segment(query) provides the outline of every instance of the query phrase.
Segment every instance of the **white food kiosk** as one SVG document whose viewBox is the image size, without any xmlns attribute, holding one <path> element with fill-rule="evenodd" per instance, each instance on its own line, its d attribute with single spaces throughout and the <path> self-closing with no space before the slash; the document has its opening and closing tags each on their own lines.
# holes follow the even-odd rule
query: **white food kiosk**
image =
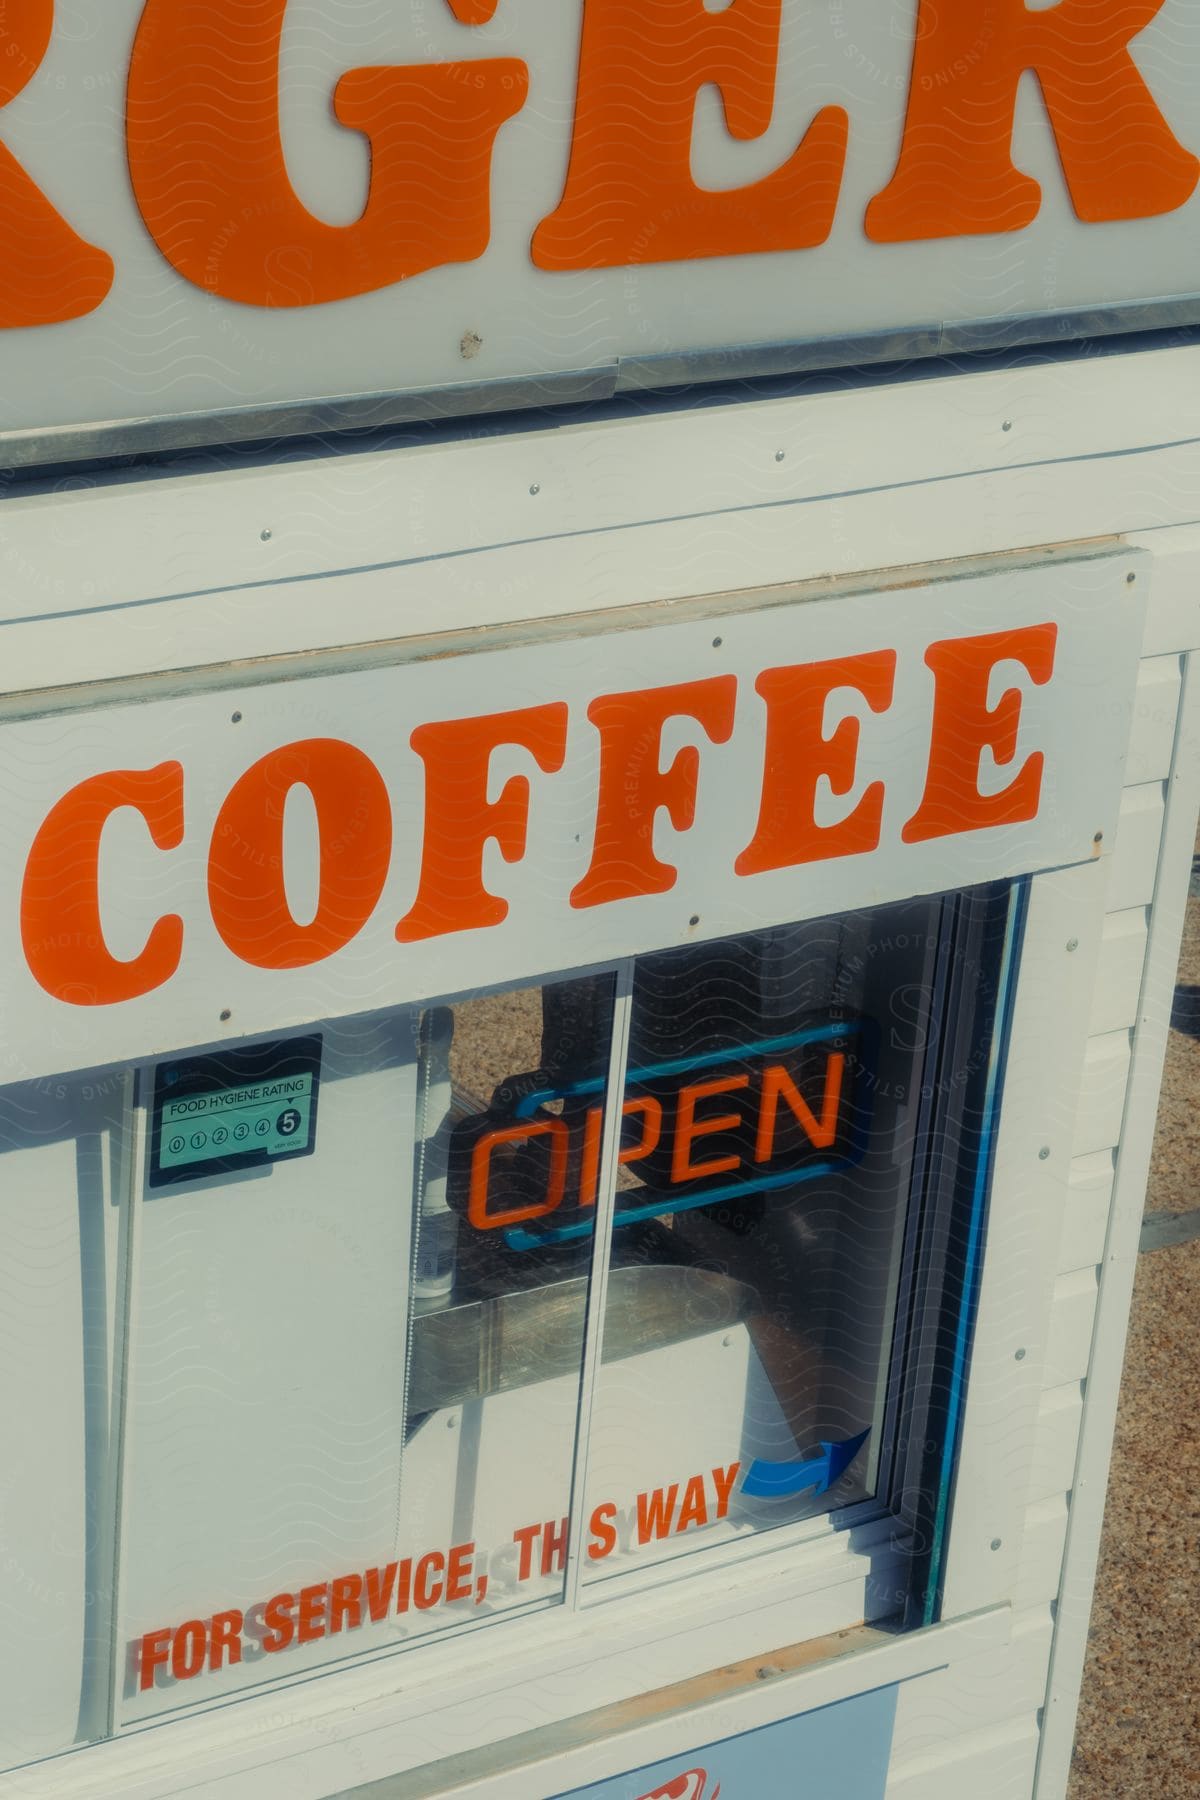
<svg viewBox="0 0 1200 1800">
<path fill-rule="evenodd" d="M 1138 1232 L 1200 788 L 1200 12 L 1180 0 L 79 0 L 10 0 L 0 24 L 0 1219 L 0 1795 L 313 1800 L 1064 1800 Z"/>
</svg>

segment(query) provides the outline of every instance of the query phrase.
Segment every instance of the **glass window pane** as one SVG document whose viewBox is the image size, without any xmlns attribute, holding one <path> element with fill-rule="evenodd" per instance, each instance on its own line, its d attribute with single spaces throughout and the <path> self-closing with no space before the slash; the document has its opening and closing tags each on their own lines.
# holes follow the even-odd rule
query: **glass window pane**
<svg viewBox="0 0 1200 1800">
<path fill-rule="evenodd" d="M 892 1335 L 922 1108 L 922 1073 L 936 991 L 942 902 L 930 899 L 643 957 L 637 965 L 604 1349 L 588 1468 L 589 1574 L 594 1580 L 863 1499 L 876 1490 Z"/>
</svg>

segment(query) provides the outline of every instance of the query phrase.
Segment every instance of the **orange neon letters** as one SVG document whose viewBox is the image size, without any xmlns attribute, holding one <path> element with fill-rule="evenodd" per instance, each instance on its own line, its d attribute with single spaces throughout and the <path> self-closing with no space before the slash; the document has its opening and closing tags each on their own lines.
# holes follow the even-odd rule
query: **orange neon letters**
<svg viewBox="0 0 1200 1800">
<path fill-rule="evenodd" d="M 742 141 L 763 135 L 772 120 L 782 0 L 730 0 L 720 11 L 701 0 L 585 0 L 575 117 L 566 186 L 558 207 L 537 227 L 532 244 L 533 263 L 546 270 L 592 268 L 806 248 L 825 242 L 833 224 L 846 153 L 848 122 L 843 109 L 828 105 L 817 114 L 800 146 L 778 170 L 747 186 L 722 192 L 699 188 L 690 172 L 693 121 L 698 94 L 707 83 L 719 88 L 729 133 Z"/>
<path fill-rule="evenodd" d="M 755 1144 L 754 1159 L 758 1164 L 769 1161 L 774 1154 L 778 1105 L 781 1096 L 814 1148 L 829 1148 L 835 1143 L 846 1055 L 839 1051 L 831 1054 L 827 1064 L 821 1116 L 818 1122 L 786 1067 L 782 1064 L 770 1065 L 764 1072 Z"/>
<path fill-rule="evenodd" d="M 21 935 L 27 963 L 36 980 L 52 997 L 76 1006 L 114 1004 L 149 992 L 170 978 L 178 967 L 183 943 L 183 923 L 178 915 L 163 916 L 152 926 L 142 952 L 128 961 L 114 958 L 105 943 L 100 906 L 99 861 L 102 834 L 110 817 L 123 806 L 141 813 L 154 844 L 161 850 L 175 849 L 183 839 L 183 766 L 172 760 L 149 770 L 111 771 L 82 781 L 55 804 L 37 833 L 27 859 L 21 895 Z"/>
<path fill-rule="evenodd" d="M 683 1088 L 679 1095 L 674 1139 L 672 1144 L 671 1179 L 675 1184 L 709 1177 L 737 1169 L 741 1159 L 738 1154 L 729 1154 L 694 1163 L 691 1159 L 692 1144 L 698 1137 L 736 1130 L 742 1122 L 741 1115 L 735 1112 L 696 1118 L 696 1107 L 702 1100 L 748 1088 L 750 1078 L 746 1073 L 715 1077 Z"/>
<path fill-rule="evenodd" d="M 989 795 L 981 794 L 978 781 L 982 752 L 989 750 L 1000 765 L 1011 763 L 1016 755 L 1022 700 L 1019 689 L 1007 688 L 993 709 L 988 706 L 989 688 L 995 666 L 1007 660 L 1022 664 L 1035 684 L 1044 685 L 1053 672 L 1057 627 L 1050 623 L 937 643 L 928 648 L 924 659 L 935 676 L 935 697 L 926 788 L 918 811 L 902 829 L 903 842 L 914 843 L 988 827 L 1032 820 L 1039 810 L 1044 756 L 1040 750 L 1031 754 L 1006 788 Z"/>
<path fill-rule="evenodd" d="M 294 190 L 287 171 L 279 120 L 279 49 L 288 0 L 147 0 L 133 48 L 129 80 L 127 128 L 129 170 L 142 219 L 164 256 L 189 282 L 224 298 L 258 306 L 301 307 L 367 293 L 440 265 L 478 258 L 490 239 L 490 157 L 497 130 L 525 103 L 527 66 L 515 58 L 352 69 L 339 78 L 332 106 L 339 124 L 365 134 L 371 145 L 370 187 L 362 215 L 351 225 L 333 226 L 312 215 Z M 459 0 L 456 12 L 473 24 L 489 15 L 481 0 Z"/>
<path fill-rule="evenodd" d="M 836 689 L 851 688 L 862 694 L 874 712 L 883 713 L 891 703 L 896 663 L 895 652 L 887 650 L 820 663 L 766 670 L 754 683 L 767 705 L 765 763 L 760 815 L 754 838 L 734 863 L 737 874 L 745 875 L 869 851 L 879 846 L 884 784 L 873 782 L 847 817 L 835 825 L 819 826 L 814 818 L 818 780 L 827 778 L 836 796 L 847 796 L 853 789 L 860 734 L 859 718 L 847 716 L 826 738 L 824 726 L 827 699 Z"/>
<path fill-rule="evenodd" d="M 601 773 L 594 847 L 589 869 L 570 895 L 572 907 L 583 908 L 635 896 L 669 891 L 674 886 L 678 871 L 655 856 L 653 844 L 654 826 L 660 809 L 665 809 L 677 832 L 688 830 L 694 822 L 700 757 L 694 745 L 680 750 L 667 770 L 660 769 L 661 733 L 668 719 L 682 717 L 697 720 L 713 743 L 728 742 L 733 726 L 737 687 L 735 676 L 720 676 L 670 687 L 607 696 L 591 702 L 587 715 L 601 734 Z"/>
<path fill-rule="evenodd" d="M 208 896 L 214 924 L 227 947 L 244 962 L 260 968 L 281 969 L 303 967 L 331 956 L 357 934 L 376 906 L 388 873 L 392 836 L 390 795 L 376 767 L 361 751 L 337 739 L 311 739 L 287 745 L 256 762 L 234 785 L 216 818 L 209 857 Z M 316 810 L 319 836 L 319 889 L 316 916 L 307 924 L 297 923 L 290 910 L 283 877 L 284 812 L 288 794 L 296 785 L 307 787 Z"/>
<path fill-rule="evenodd" d="M 529 779 L 513 775 L 493 803 L 488 798 L 491 753 L 503 745 L 527 749 L 543 772 L 556 773 L 564 761 L 568 708 L 559 703 L 501 714 L 419 726 L 409 741 L 426 764 L 426 822 L 419 889 L 412 907 L 396 928 L 396 937 L 404 942 L 500 923 L 508 914 L 508 903 L 488 892 L 482 881 L 482 859 L 486 842 L 494 839 L 504 860 L 512 864 L 524 856 L 530 797 Z"/>
<path fill-rule="evenodd" d="M 1188 201 L 1200 177 L 1200 161 L 1179 144 L 1147 87 L 1130 52 L 1131 41 L 1161 12 L 1162 0 L 1063 0 L 1035 12 L 1021 0 L 921 0 L 906 121 L 897 167 L 889 184 L 868 206 L 865 232 L 878 243 L 1013 231 L 1029 226 L 1040 208 L 1040 184 L 1013 166 L 1012 139 L 1018 85 L 1024 72 L 1032 69 L 1039 79 L 1075 212 L 1082 221 L 1099 222 L 1149 217 L 1173 211 Z"/>
<path fill-rule="evenodd" d="M 111 288 L 115 268 L 109 255 L 80 238 L 6 147 L 0 143 L 0 329 L 48 325 L 84 316 L 99 307 Z M 54 0 L 6 0 L 0 20 L 0 108 L 12 101 L 33 78 L 47 53 L 54 21 Z"/>
</svg>

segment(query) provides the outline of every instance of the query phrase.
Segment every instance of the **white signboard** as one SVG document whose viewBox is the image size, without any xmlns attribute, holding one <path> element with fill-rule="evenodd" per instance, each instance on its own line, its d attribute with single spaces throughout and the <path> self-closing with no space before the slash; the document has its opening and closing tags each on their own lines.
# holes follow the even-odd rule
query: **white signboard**
<svg viewBox="0 0 1200 1800">
<path fill-rule="evenodd" d="M 1121 552 L 819 602 L 768 604 L 666 624 L 14 722 L 0 728 L 3 847 L 0 888 L 7 1079 L 98 1064 L 599 962 L 632 953 L 1089 859 L 1111 840 L 1142 626 L 1143 558 Z"/>
<path fill-rule="evenodd" d="M 1192 0 L 1070 0 L 1037 8 L 1019 0 L 737 0 L 724 8 L 683 0 L 89 0 L 71 9 L 30 0 L 0 21 L 0 424 L 11 461 L 391 419 L 422 409 L 461 411 L 767 367 L 925 354 L 947 347 L 1195 318 L 1200 287 L 1200 15 Z"/>
</svg>

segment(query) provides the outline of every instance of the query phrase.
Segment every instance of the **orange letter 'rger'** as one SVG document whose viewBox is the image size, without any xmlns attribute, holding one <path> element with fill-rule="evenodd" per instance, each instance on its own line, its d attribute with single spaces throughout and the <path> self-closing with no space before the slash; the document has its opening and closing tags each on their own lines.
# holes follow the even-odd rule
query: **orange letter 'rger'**
<svg viewBox="0 0 1200 1800">
<path fill-rule="evenodd" d="M 494 802 L 488 799 L 490 758 L 500 746 L 518 746 L 527 750 L 545 773 L 561 769 L 565 753 L 568 709 L 562 702 L 507 713 L 423 725 L 413 731 L 410 742 L 425 764 L 426 796 L 424 842 L 419 888 L 413 906 L 396 928 L 396 937 L 403 942 L 496 925 L 508 915 L 508 902 L 491 894 L 482 883 L 482 859 L 486 842 L 494 838 L 506 862 L 519 862 L 525 851 L 530 794 L 528 778 L 511 776 Z"/>
<path fill-rule="evenodd" d="M 694 746 L 681 749 L 667 770 L 660 769 L 661 735 L 666 721 L 680 716 L 698 721 L 712 742 L 725 743 L 732 732 L 737 688 L 736 676 L 728 675 L 673 686 L 597 698 L 588 706 L 588 716 L 601 735 L 600 777 L 595 840 L 590 868 L 570 894 L 571 906 L 581 908 L 625 898 L 669 891 L 675 885 L 677 870 L 656 858 L 652 844 L 658 809 L 665 808 L 677 832 L 689 829 L 694 821 L 700 754 Z"/>
<path fill-rule="evenodd" d="M 1162 0 L 1063 0 L 1035 12 L 1021 0 L 921 0 L 909 101 L 898 165 L 891 181 L 867 208 L 866 234 L 878 243 L 1022 230 L 1034 219 L 1040 204 L 1040 184 L 1016 169 L 1011 157 L 1017 87 L 1025 70 L 1035 71 L 1047 106 L 1074 210 L 1081 221 L 1100 222 L 1155 216 L 1177 209 L 1189 199 L 1200 177 L 1200 162 L 1177 142 L 1128 50 L 1131 41 L 1161 10 Z"/>
<path fill-rule="evenodd" d="M 113 957 L 104 940 L 99 897 L 99 860 L 103 830 L 112 814 L 126 806 L 140 812 L 157 849 L 175 849 L 183 839 L 183 770 L 179 762 L 167 762 L 147 771 L 112 771 L 85 780 L 57 802 L 38 831 L 29 854 L 21 893 L 21 931 L 25 957 L 36 980 L 52 997 L 78 1006 L 123 1002 L 154 990 L 171 977 L 179 964 L 183 938 L 182 920 L 176 915 L 163 916 L 153 925 L 142 951 L 130 961 Z"/>
<path fill-rule="evenodd" d="M 1023 696 L 1017 688 L 1008 688 L 989 709 L 988 700 L 994 669 L 1005 660 L 1022 664 L 1036 685 L 1045 685 L 1053 671 L 1057 626 L 1046 624 L 937 643 L 927 650 L 925 660 L 936 678 L 927 784 L 919 809 L 902 831 L 903 842 L 914 843 L 973 830 L 1034 819 L 1039 809 L 1044 758 L 1041 750 L 1030 755 L 1007 787 L 986 796 L 978 791 L 981 754 L 990 750 L 997 764 L 1011 764 L 1016 754 Z"/>
<path fill-rule="evenodd" d="M 0 328 L 39 326 L 81 317 L 98 307 L 112 288 L 113 264 L 109 255 L 80 238 L 4 145 L 0 144 Z M 45 57 L 53 28 L 54 0 L 6 0 L 0 14 L 0 108 L 10 103 L 30 81 Z"/>
<path fill-rule="evenodd" d="M 844 110 L 827 106 L 817 115 L 801 145 L 782 167 L 751 185 L 724 191 L 700 189 L 691 177 L 693 114 L 701 87 L 715 83 L 721 94 L 728 129 L 735 139 L 753 139 L 768 130 L 774 108 L 781 0 L 731 0 L 721 11 L 700 0 L 585 0 L 574 127 L 566 187 L 558 207 L 536 230 L 531 248 L 535 265 L 554 271 L 808 248 L 825 241 L 834 222 L 849 128 Z"/>
<path fill-rule="evenodd" d="M 478 257 L 487 246 L 490 228 L 489 186 L 492 145 L 500 125 L 522 107 L 527 89 L 527 66 L 514 59 L 353 69 L 340 77 L 332 105 L 338 122 L 367 136 L 371 147 L 370 186 L 364 211 L 353 225 L 331 226 L 311 214 L 291 186 L 278 120 L 280 44 L 287 0 L 147 0 L 134 44 L 129 80 L 128 157 L 134 191 L 144 222 L 167 260 L 193 284 L 231 300 L 262 306 L 302 306 L 368 293 L 430 268 Z"/>
<path fill-rule="evenodd" d="M 735 861 L 736 873 L 746 875 L 874 850 L 879 844 L 884 789 L 883 782 L 872 783 L 846 818 L 828 827 L 816 824 L 815 807 L 819 780 L 826 777 L 835 796 L 847 796 L 853 789 L 861 726 L 858 717 L 845 717 L 827 738 L 823 732 L 827 701 L 835 690 L 850 688 L 861 694 L 874 712 L 884 712 L 891 702 L 896 664 L 896 652 L 887 650 L 819 663 L 764 670 L 755 683 L 767 706 L 764 777 L 759 821 L 753 840 Z"/>
<path fill-rule="evenodd" d="M 209 856 L 208 897 L 214 924 L 227 947 L 244 962 L 262 968 L 306 967 L 334 954 L 356 935 L 375 908 L 388 874 L 392 837 L 390 800 L 383 779 L 369 758 L 348 743 L 333 739 L 309 739 L 276 749 L 253 765 L 232 788 L 216 819 Z M 319 840 L 319 882 L 316 914 L 307 925 L 296 922 L 288 902 L 284 869 L 284 816 L 288 795 L 296 785 L 307 787 L 315 807 Z"/>
</svg>

